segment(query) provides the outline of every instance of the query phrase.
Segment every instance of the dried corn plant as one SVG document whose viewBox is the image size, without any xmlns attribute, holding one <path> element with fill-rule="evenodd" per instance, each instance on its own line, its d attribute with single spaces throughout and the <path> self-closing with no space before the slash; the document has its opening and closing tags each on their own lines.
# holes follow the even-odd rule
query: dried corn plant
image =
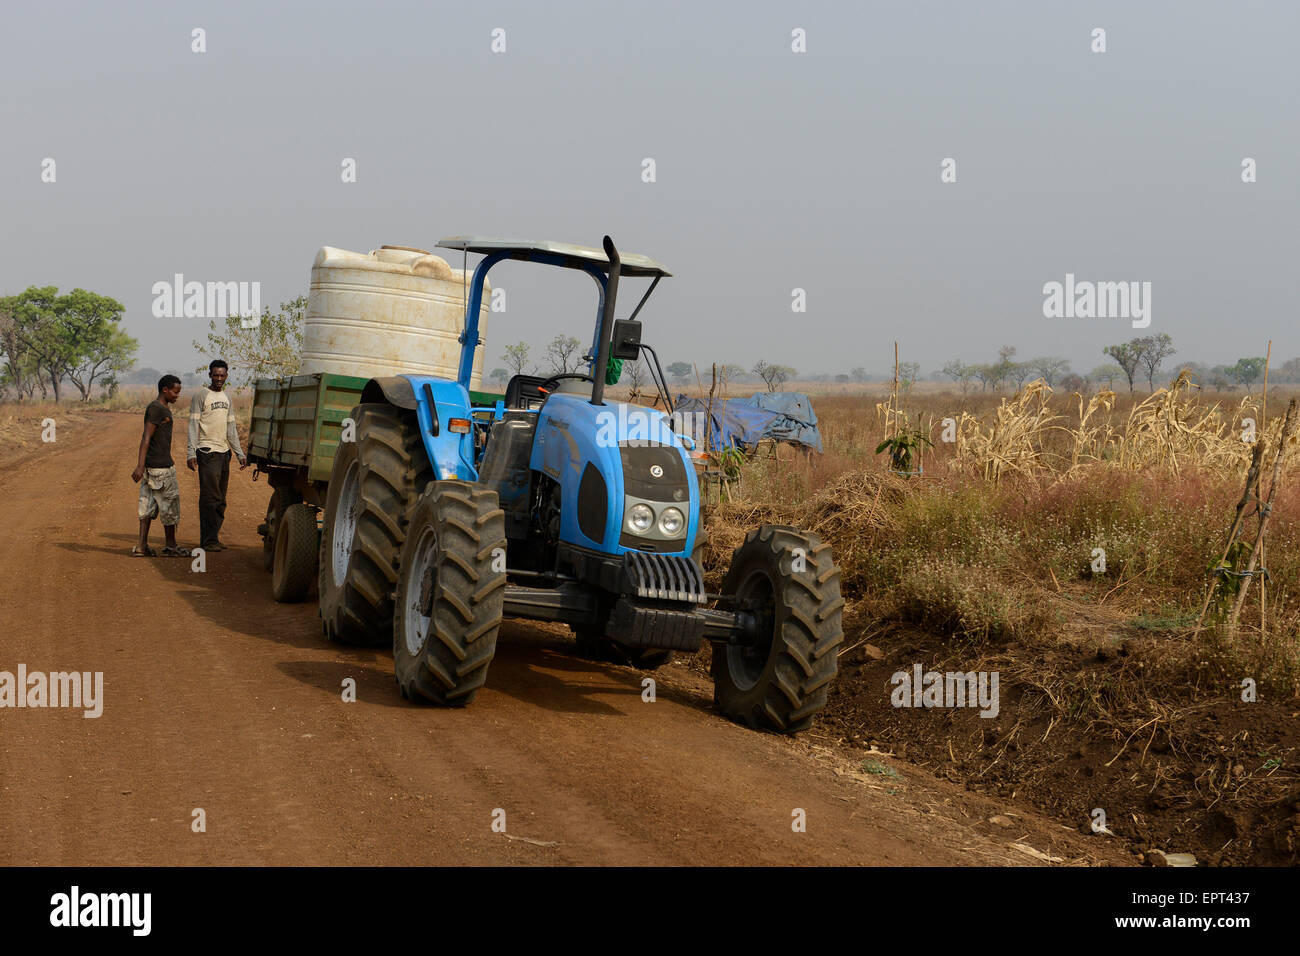
<svg viewBox="0 0 1300 956">
<path fill-rule="evenodd" d="M 1070 459 L 1069 471 L 1074 471 L 1085 460 L 1100 461 L 1105 449 L 1111 445 L 1114 436 L 1108 413 L 1112 411 L 1116 395 L 1112 390 L 1104 389 L 1093 395 L 1086 403 L 1082 394 L 1074 393 L 1078 403 L 1079 415 L 1079 425 L 1072 430 L 1073 448 Z M 1103 410 L 1108 414 L 1105 422 L 1093 423 L 1093 417 Z"/>
<path fill-rule="evenodd" d="M 1245 468 L 1249 463 L 1251 442 L 1243 441 L 1237 424 L 1258 413 L 1255 401 L 1249 394 L 1242 399 L 1233 417 L 1224 416 L 1217 403 L 1207 409 L 1199 406 L 1193 396 L 1201 387 L 1191 381 L 1190 372 L 1184 368 L 1170 385 L 1156 391 L 1131 409 L 1114 457 L 1120 467 L 1134 470 L 1150 467 L 1165 467 L 1177 475 L 1183 465 L 1190 463 L 1203 467 L 1233 471 Z"/>
<path fill-rule="evenodd" d="M 955 453 L 950 466 L 980 474 L 995 482 L 1009 472 L 1025 475 L 1068 474 L 1100 463 L 1128 470 L 1166 469 L 1176 475 L 1189 465 L 1242 475 L 1249 464 L 1251 447 L 1256 437 L 1263 437 L 1270 447 L 1276 447 L 1282 425 L 1280 417 L 1271 421 L 1255 436 L 1251 428 L 1260 411 L 1257 397 L 1245 395 L 1232 412 L 1225 412 L 1217 403 L 1206 408 L 1197 402 L 1199 387 L 1185 368 L 1173 381 L 1135 404 L 1121 422 L 1114 419 L 1115 392 L 1105 389 L 1086 400 L 1077 392 L 1078 424 L 1067 428 L 1049 408 L 1050 389 L 1041 379 L 1030 383 L 1014 396 L 1004 399 L 987 425 L 977 417 L 963 412 L 957 421 Z M 1290 464 L 1297 441 L 1292 438 L 1284 456 L 1284 467 Z"/>
<path fill-rule="evenodd" d="M 955 452 L 952 462 L 953 467 L 973 469 L 996 483 L 1006 474 L 1038 475 L 1051 470 L 1048 461 L 1050 456 L 1043 446 L 1050 432 L 1063 429 L 1055 423 L 1062 417 L 1052 413 L 1048 403 L 1053 390 L 1041 379 L 1035 379 L 1011 397 L 1003 399 L 987 428 L 974 416 L 963 413 L 957 422 Z"/>
</svg>

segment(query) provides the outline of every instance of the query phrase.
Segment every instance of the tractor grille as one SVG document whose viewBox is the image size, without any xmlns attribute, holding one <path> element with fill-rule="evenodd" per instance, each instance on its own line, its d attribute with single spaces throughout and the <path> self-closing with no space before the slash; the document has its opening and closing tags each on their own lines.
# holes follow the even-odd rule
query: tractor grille
<svg viewBox="0 0 1300 956">
<path fill-rule="evenodd" d="M 688 557 L 637 552 L 626 552 L 624 556 L 624 574 L 627 586 L 627 591 L 640 598 L 686 602 L 703 604 L 707 601 L 702 574 L 696 562 Z"/>
</svg>

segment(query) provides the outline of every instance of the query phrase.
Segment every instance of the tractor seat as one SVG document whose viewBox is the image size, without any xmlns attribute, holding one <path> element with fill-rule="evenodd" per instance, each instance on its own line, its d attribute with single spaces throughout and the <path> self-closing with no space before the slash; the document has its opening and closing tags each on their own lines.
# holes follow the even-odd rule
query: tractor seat
<svg viewBox="0 0 1300 956">
<path fill-rule="evenodd" d="M 509 380 L 506 388 L 504 402 L 507 409 L 528 410 L 542 403 L 547 396 L 538 387 L 547 380 L 547 376 L 537 376 L 517 374 Z"/>
</svg>

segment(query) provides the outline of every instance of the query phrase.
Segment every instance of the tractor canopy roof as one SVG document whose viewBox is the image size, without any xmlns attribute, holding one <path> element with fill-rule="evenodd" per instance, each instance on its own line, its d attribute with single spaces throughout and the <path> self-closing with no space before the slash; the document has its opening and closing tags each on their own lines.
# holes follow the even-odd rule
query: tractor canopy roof
<svg viewBox="0 0 1300 956">
<path fill-rule="evenodd" d="M 602 249 L 562 242 L 543 240 L 519 240 L 474 236 L 456 236 L 443 239 L 436 244 L 440 247 L 488 255 L 504 254 L 508 258 L 527 261 L 538 261 L 567 268 L 586 268 L 592 265 L 607 271 L 610 260 Z M 672 274 L 662 265 L 643 255 L 619 252 L 620 274 L 626 277 L 668 277 Z"/>
</svg>

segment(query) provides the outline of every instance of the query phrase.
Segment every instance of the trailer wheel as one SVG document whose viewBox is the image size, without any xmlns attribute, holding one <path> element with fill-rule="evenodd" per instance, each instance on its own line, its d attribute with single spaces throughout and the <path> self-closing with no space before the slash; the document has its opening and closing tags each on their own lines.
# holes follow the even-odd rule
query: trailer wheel
<svg viewBox="0 0 1300 956">
<path fill-rule="evenodd" d="M 296 603 L 305 599 L 316 576 L 318 552 L 318 534 L 316 509 L 305 503 L 295 503 L 288 507 L 279 520 L 276 531 L 272 575 L 272 593 L 275 600 L 282 603 Z"/>
<path fill-rule="evenodd" d="M 290 487 L 282 487 L 274 490 L 267 507 L 265 524 L 259 530 L 263 536 L 263 566 L 266 571 L 272 571 L 274 566 L 276 531 L 281 516 L 293 505 L 303 500 L 297 491 Z"/>
<path fill-rule="evenodd" d="M 321 535 L 318 586 L 323 631 L 329 640 L 379 647 L 392 642 L 393 591 L 397 578 L 397 568 L 411 510 L 432 474 L 414 414 L 383 403 L 366 403 L 353 408 L 356 441 L 339 443 L 332 468 Z"/>
<path fill-rule="evenodd" d="M 817 535 L 782 526 L 764 525 L 748 534 L 744 543 L 735 552 L 723 584 L 723 593 L 734 598 L 740 608 L 753 616 L 752 638 L 744 643 L 715 645 L 711 668 L 715 686 L 715 703 L 725 715 L 754 727 L 762 726 L 792 734 L 810 727 L 813 716 L 825 706 L 829 685 L 837 671 L 836 649 L 844 642 L 841 619 L 844 602 L 840 594 L 840 571 L 833 561 L 831 550 Z"/>
<path fill-rule="evenodd" d="M 460 480 L 434 481 L 416 505 L 402 553 L 395 600 L 393 637 L 395 675 L 404 697 L 449 706 L 466 706 L 485 683 L 502 619 L 505 589 L 505 516 L 495 492 Z"/>
</svg>

